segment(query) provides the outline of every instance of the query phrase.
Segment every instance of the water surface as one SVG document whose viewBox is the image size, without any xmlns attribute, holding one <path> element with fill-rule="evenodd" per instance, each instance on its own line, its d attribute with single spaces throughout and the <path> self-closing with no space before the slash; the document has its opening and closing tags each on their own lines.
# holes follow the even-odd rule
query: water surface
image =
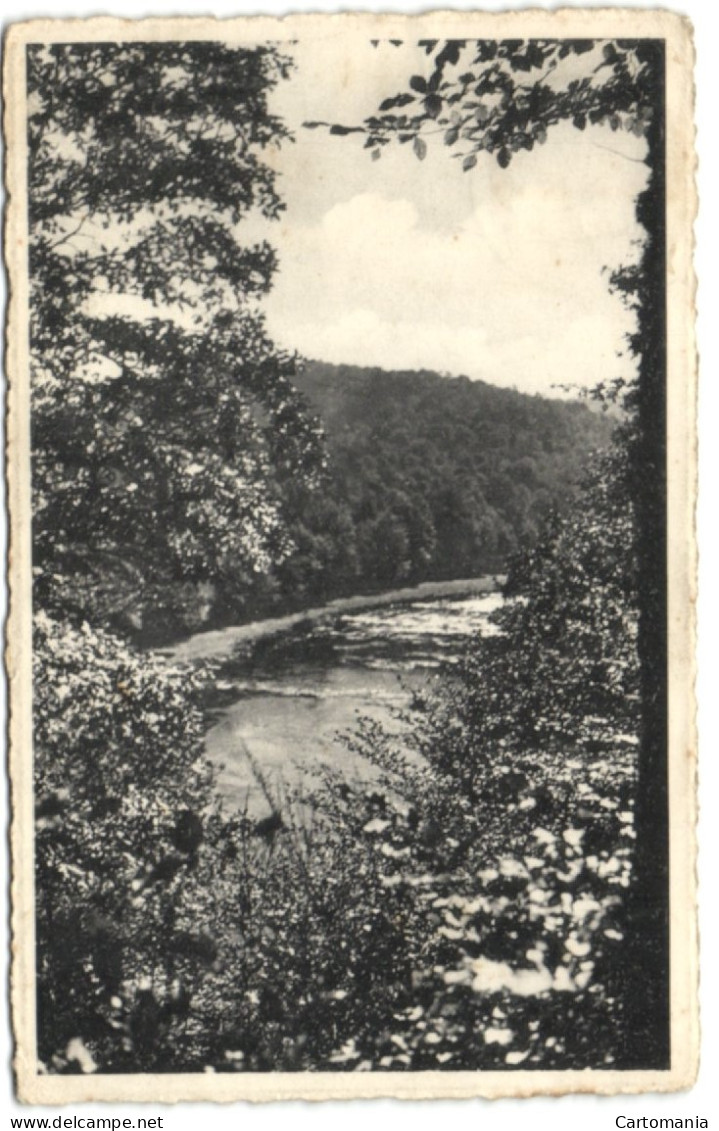
<svg viewBox="0 0 719 1131">
<path fill-rule="evenodd" d="M 362 757 L 349 753 L 340 736 L 355 727 L 360 716 L 374 718 L 396 731 L 403 727 L 396 713 L 409 704 L 413 692 L 435 677 L 442 665 L 456 662 L 473 633 L 489 634 L 497 631 L 490 618 L 503 601 L 496 591 L 462 598 L 429 599 L 343 613 L 275 637 L 243 664 L 233 665 L 232 675 L 220 683 L 225 703 L 207 737 L 207 751 L 212 761 L 221 767 L 220 787 L 229 805 L 242 807 L 247 801 L 252 810 L 268 808 L 253 772 L 253 764 L 260 768 L 274 794 L 281 793 L 282 783 L 310 785 L 323 765 L 339 767 L 348 775 L 372 776 L 374 770 Z"/>
</svg>

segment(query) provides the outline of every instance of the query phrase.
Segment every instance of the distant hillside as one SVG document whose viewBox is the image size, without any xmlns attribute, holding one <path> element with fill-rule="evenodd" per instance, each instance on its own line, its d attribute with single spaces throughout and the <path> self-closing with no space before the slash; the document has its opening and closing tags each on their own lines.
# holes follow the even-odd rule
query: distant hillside
<svg viewBox="0 0 719 1131">
<path fill-rule="evenodd" d="M 330 460 L 329 478 L 320 491 L 310 492 L 290 484 L 283 488 L 284 504 L 296 550 L 273 578 L 263 580 L 268 604 L 299 604 L 338 595 L 420 581 L 467 577 L 503 569 L 513 552 L 535 537 L 543 515 L 553 506 L 562 506 L 592 450 L 605 444 L 611 429 L 609 422 L 582 404 L 530 396 L 463 377 L 447 378 L 432 372 L 388 372 L 378 369 L 310 362 L 295 381 L 326 429 Z"/>
</svg>

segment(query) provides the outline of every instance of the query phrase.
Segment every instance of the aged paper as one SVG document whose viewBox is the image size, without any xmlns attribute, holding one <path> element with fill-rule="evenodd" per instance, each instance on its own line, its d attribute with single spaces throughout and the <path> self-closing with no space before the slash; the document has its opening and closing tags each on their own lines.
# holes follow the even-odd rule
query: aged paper
<svg viewBox="0 0 719 1131">
<path fill-rule="evenodd" d="M 5 48 L 11 601 L 7 656 L 11 693 L 13 1012 L 17 1090 L 23 1102 L 424 1098 L 680 1090 L 694 1081 L 698 1056 L 694 851 L 694 421 L 692 44 L 688 23 L 668 12 L 574 10 L 555 13 L 295 16 L 286 18 L 40 21 L 12 26 Z"/>
</svg>

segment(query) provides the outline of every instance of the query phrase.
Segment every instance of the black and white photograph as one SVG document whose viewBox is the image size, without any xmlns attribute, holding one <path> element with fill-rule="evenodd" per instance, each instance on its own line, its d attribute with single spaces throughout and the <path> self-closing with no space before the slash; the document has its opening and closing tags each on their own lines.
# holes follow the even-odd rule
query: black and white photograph
<svg viewBox="0 0 719 1131">
<path fill-rule="evenodd" d="M 20 1098 L 40 1104 L 95 1100 L 504 1096 L 686 1089 L 697 1073 L 693 719 L 694 445 L 692 44 L 687 23 L 667 12 L 297 16 L 287 20 L 41 21 L 11 26 L 4 55 L 8 149 L 10 616 L 15 1068 Z"/>
</svg>

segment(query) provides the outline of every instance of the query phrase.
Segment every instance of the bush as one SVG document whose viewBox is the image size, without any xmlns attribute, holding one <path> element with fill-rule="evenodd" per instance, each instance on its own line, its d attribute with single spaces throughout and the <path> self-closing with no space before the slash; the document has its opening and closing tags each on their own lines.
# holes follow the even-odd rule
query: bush
<svg viewBox="0 0 719 1131">
<path fill-rule="evenodd" d="M 75 631 L 39 613 L 35 619 L 34 675 L 39 1056 L 48 1067 L 65 1071 L 80 1063 L 121 1071 L 139 1065 L 160 1070 L 169 1056 L 182 1061 L 188 1040 L 189 1003 L 203 1010 L 216 954 L 214 923 L 222 884 L 216 878 L 221 823 L 213 793 L 210 770 L 202 754 L 203 718 L 194 700 L 200 684 L 199 676 L 167 671 L 160 661 L 136 654 L 113 638 L 85 627 Z"/>
<path fill-rule="evenodd" d="M 352 782 L 338 767 L 308 794 L 274 795 L 256 770 L 269 807 L 266 816 L 223 813 L 202 749 L 204 719 L 198 704 L 210 673 L 173 670 L 106 635 L 36 617 L 35 664 L 39 1054 L 49 1071 L 257 1071 L 622 1066 L 625 903 L 632 879 L 638 715 L 633 517 L 622 490 L 621 462 L 614 458 L 600 464 L 573 512 L 552 523 L 530 557 L 517 564 L 496 635 L 475 641 L 462 662 L 415 702 L 399 735 L 367 720 L 347 744 L 375 765 L 371 783 Z"/>
</svg>

